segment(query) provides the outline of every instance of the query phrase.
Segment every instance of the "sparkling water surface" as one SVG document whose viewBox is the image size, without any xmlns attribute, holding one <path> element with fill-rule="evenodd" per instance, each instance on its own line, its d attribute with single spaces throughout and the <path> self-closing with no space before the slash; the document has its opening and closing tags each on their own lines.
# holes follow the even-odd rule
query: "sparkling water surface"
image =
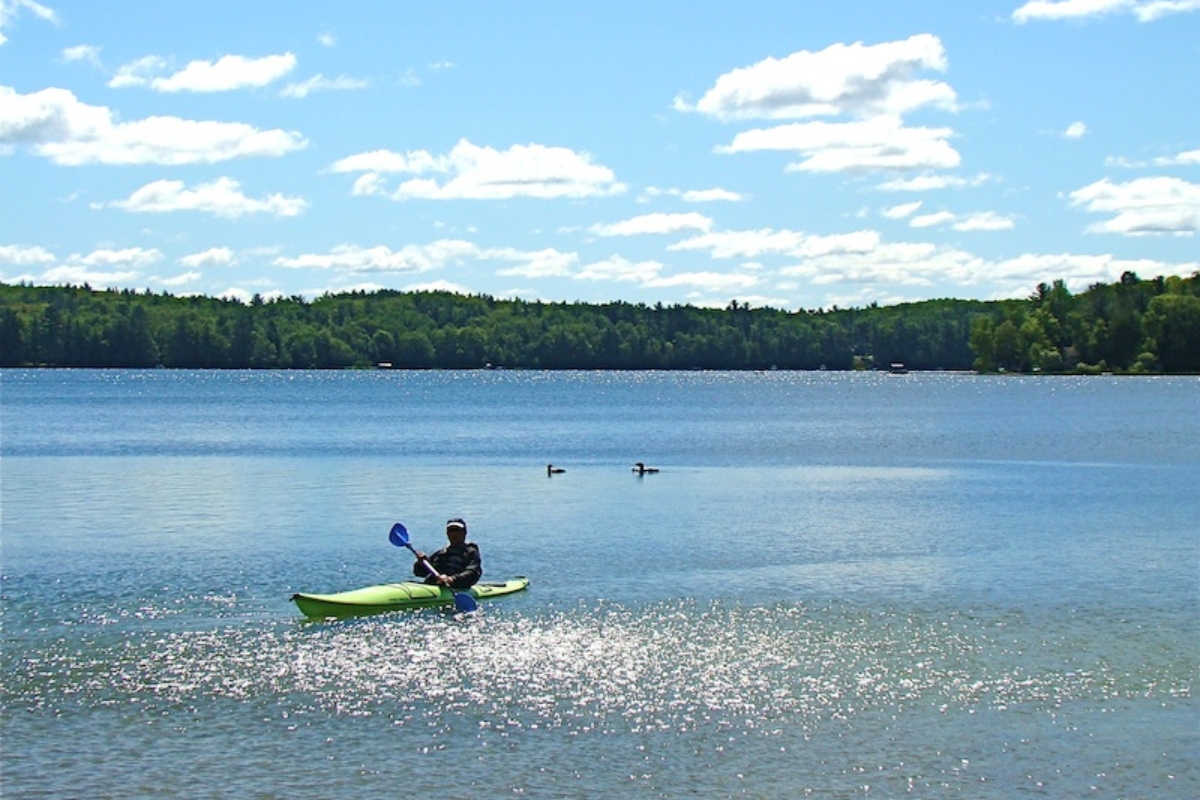
<svg viewBox="0 0 1200 800">
<path fill-rule="evenodd" d="M 566 797 L 644 796 L 1199 797 L 1200 724 L 1192 688 L 1200 671 L 1200 378 L 986 378 L 959 374 L 717 373 L 0 371 L 0 562 L 3 626 L 0 792 L 5 797 L 343 797 L 408 793 Z M 484 551 L 485 579 L 528 574 L 530 591 L 486 604 L 473 618 L 433 609 L 331 623 L 305 622 L 288 599 L 293 591 L 335 591 L 405 577 L 412 562 L 386 540 L 391 523 L 403 520 L 420 548 L 437 547 L 445 518 L 462 514 Z M 640 459 L 663 470 L 640 478 L 629 467 Z"/>
</svg>

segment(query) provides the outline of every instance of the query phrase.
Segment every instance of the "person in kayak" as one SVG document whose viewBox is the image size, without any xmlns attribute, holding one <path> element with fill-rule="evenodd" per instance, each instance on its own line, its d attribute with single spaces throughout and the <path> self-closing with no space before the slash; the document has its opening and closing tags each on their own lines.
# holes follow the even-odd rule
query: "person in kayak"
<svg viewBox="0 0 1200 800">
<path fill-rule="evenodd" d="M 413 567 L 413 575 L 424 579 L 425 584 L 438 584 L 456 589 L 466 589 L 478 582 L 482 576 L 481 555 L 476 543 L 466 542 L 467 530 L 465 521 L 460 518 L 453 518 L 446 523 L 446 536 L 450 544 L 427 557 L 423 552 L 417 552 L 417 559 Z M 441 576 L 436 578 L 425 565 L 426 559 Z"/>
</svg>

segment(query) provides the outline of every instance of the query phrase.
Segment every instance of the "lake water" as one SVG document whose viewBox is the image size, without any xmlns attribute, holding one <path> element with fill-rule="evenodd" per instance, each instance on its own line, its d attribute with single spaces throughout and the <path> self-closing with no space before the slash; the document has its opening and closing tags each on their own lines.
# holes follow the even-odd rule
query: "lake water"
<svg viewBox="0 0 1200 800">
<path fill-rule="evenodd" d="M 4 371 L 0 371 L 0 562 L 3 628 L 0 793 L 6 797 L 315 797 L 524 795 L 538 797 L 1200 797 L 1200 448 L 1200 377 L 981 377 L 961 374 L 723 373 Z M 484 554 L 485 580 L 527 574 L 530 591 L 489 603 L 472 618 L 434 609 L 331 623 L 306 623 L 288 599 L 293 591 L 332 592 L 406 577 L 412 561 L 386 541 L 392 522 L 404 521 L 418 548 L 440 547 L 445 518 L 463 515 Z M 636 460 L 662 469 L 640 478 L 629 470 Z"/>
</svg>

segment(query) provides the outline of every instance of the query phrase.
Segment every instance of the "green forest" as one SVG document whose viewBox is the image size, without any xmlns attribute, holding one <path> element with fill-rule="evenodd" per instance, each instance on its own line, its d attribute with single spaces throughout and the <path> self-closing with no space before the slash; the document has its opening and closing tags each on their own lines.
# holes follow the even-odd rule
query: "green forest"
<svg viewBox="0 0 1200 800">
<path fill-rule="evenodd" d="M 900 363 L 907 369 L 1027 373 L 1200 373 L 1200 274 L 1144 280 L 1127 271 L 1116 284 L 1096 284 L 1075 295 L 1060 281 L 1039 284 L 1026 299 L 987 302 L 945 299 L 895 305 L 790 312 L 731 301 L 724 309 L 676 305 L 558 303 L 499 299 L 442 292 L 375 291 L 249 301 L 67 286 L 53 287 L 0 283 L 0 367 L 138 367 L 249 369 L 440 368 L 641 369 L 886 369 Z"/>
</svg>

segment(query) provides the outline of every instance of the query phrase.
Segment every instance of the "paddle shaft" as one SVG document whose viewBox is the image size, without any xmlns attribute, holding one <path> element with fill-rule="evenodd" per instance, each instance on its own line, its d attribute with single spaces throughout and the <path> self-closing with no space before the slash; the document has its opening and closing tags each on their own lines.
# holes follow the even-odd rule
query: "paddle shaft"
<svg viewBox="0 0 1200 800">
<path fill-rule="evenodd" d="M 439 580 L 443 577 L 426 557 L 424 557 L 413 548 L 411 544 L 407 543 L 405 545 L 417 558 L 421 562 L 434 578 Z M 456 597 L 463 593 L 457 591 L 451 586 L 446 586 L 454 593 Z"/>
<path fill-rule="evenodd" d="M 434 578 L 439 580 L 443 577 L 426 558 L 413 548 L 411 544 L 405 543 L 405 547 L 411 551 L 414 555 L 425 567 Z"/>
</svg>

